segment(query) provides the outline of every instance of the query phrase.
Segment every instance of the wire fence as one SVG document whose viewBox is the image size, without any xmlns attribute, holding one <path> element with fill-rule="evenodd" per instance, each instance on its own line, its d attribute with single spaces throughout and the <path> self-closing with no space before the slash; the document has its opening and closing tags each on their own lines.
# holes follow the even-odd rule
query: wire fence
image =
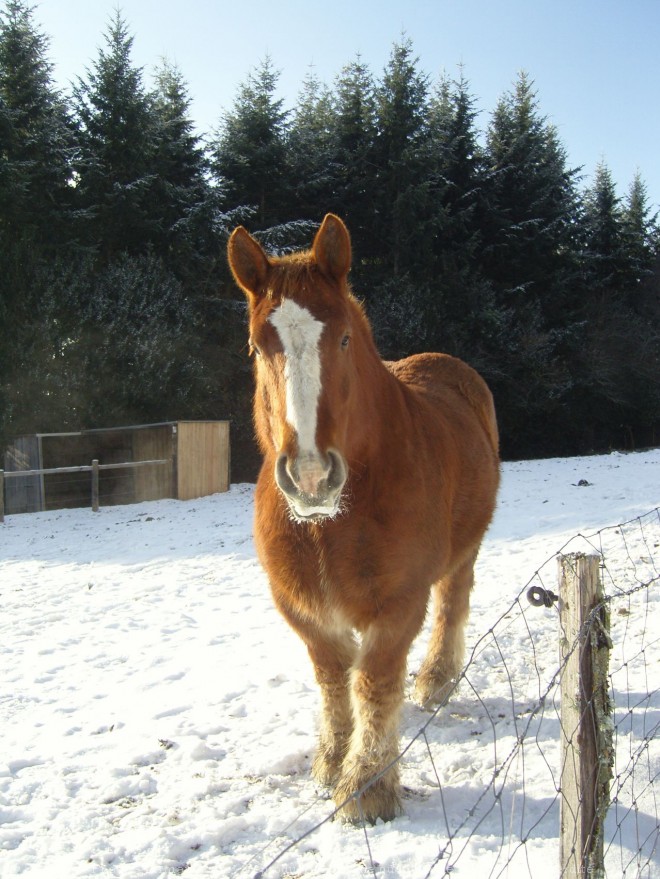
<svg viewBox="0 0 660 879">
<path fill-rule="evenodd" d="M 417 785 L 421 777 L 426 788 L 424 805 L 437 817 L 433 851 L 421 872 L 409 879 L 450 876 L 459 864 L 467 869 L 478 862 L 480 877 L 578 875 L 560 867 L 558 838 L 561 797 L 561 737 L 574 741 L 575 731 L 561 729 L 560 692 L 567 658 L 580 644 L 565 644 L 560 659 L 557 599 L 557 555 L 585 552 L 598 553 L 605 598 L 590 617 L 589 625 L 606 614 L 609 618 L 610 657 L 607 682 L 612 751 L 600 757 L 612 772 L 602 830 L 605 874 L 627 879 L 659 876 L 660 814 L 656 789 L 660 774 L 660 507 L 622 524 L 572 537 L 538 568 L 505 612 L 477 639 L 461 674 L 440 705 L 423 724 L 404 737 L 399 757 L 405 790 L 412 766 Z M 335 810 L 320 821 L 306 826 L 302 814 L 235 875 L 259 878 L 306 875 L 284 869 L 285 860 L 337 815 Z M 453 731 L 471 723 L 470 771 L 460 789 L 461 809 L 456 808 L 457 787 L 443 780 L 450 774 L 442 743 L 452 740 Z M 383 838 L 364 822 L 364 854 L 358 874 L 382 878 L 378 850 Z M 557 840 L 556 871 L 547 862 L 547 839 Z M 527 655 L 520 661 L 521 643 Z"/>
</svg>

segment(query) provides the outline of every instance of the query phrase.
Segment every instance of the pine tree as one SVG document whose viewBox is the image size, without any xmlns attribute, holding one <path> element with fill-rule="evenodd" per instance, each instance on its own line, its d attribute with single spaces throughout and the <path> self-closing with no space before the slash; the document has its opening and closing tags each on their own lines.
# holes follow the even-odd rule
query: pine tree
<svg viewBox="0 0 660 879">
<path fill-rule="evenodd" d="M 487 204 L 483 217 L 483 271 L 493 285 L 498 306 L 510 316 L 509 329 L 500 362 L 501 371 L 493 386 L 501 404 L 504 432 L 516 445 L 504 446 L 506 453 L 518 454 L 527 447 L 554 440 L 552 432 L 562 400 L 571 388 L 572 377 L 565 350 L 577 328 L 581 298 L 578 292 L 579 269 L 573 236 L 577 215 L 577 198 L 574 182 L 576 172 L 567 168 L 566 153 L 553 126 L 541 115 L 532 82 L 522 72 L 512 91 L 501 98 L 491 118 L 486 137 L 487 182 L 486 187 Z"/>
<path fill-rule="evenodd" d="M 658 225 L 658 212 L 653 212 L 649 204 L 646 184 L 638 171 L 630 184 L 625 202 L 622 207 L 622 231 L 629 262 L 629 280 L 628 285 L 633 305 L 636 298 L 635 293 L 643 281 L 651 275 L 660 251 L 660 229 Z"/>
<path fill-rule="evenodd" d="M 194 133 L 194 124 L 190 116 L 190 101 L 187 86 L 179 70 L 164 60 L 155 72 L 156 90 L 153 96 L 155 123 L 153 168 L 155 177 L 151 210 L 159 219 L 160 238 L 156 242 L 156 250 L 179 277 L 193 279 L 199 272 L 206 274 L 203 265 L 217 260 L 217 237 L 214 233 L 214 222 L 220 210 L 220 194 L 208 184 L 209 163 L 199 137 Z"/>
<path fill-rule="evenodd" d="M 322 84 L 312 69 L 305 77 L 292 118 L 287 141 L 287 152 L 293 199 L 291 209 L 293 215 L 318 220 L 329 210 L 334 210 L 337 164 L 336 155 L 337 151 L 333 97 L 329 89 Z"/>
<path fill-rule="evenodd" d="M 121 251 L 139 253 L 163 234 L 163 220 L 153 208 L 157 171 L 155 162 L 156 140 L 159 128 L 153 101 L 143 85 L 142 70 L 134 66 L 131 58 L 133 39 L 121 14 L 117 10 L 105 36 L 105 44 L 85 78 L 80 78 L 74 90 L 80 152 L 76 167 L 78 178 L 77 190 L 81 208 L 85 211 L 85 222 L 81 232 L 89 246 L 98 247 L 104 259 L 108 260 Z"/>
<path fill-rule="evenodd" d="M 576 215 L 575 171 L 567 168 L 566 154 L 555 129 L 540 114 L 533 84 L 525 73 L 521 73 L 513 90 L 499 101 L 487 132 L 487 158 L 490 174 L 490 185 L 488 210 L 489 226 L 485 229 L 486 269 L 510 305 L 522 302 L 530 296 L 536 300 L 552 322 L 556 319 L 567 298 L 575 270 L 571 235 Z"/>
<path fill-rule="evenodd" d="M 335 211 L 345 219 L 350 226 L 356 252 L 360 254 L 361 261 L 371 263 L 379 249 L 377 239 L 374 233 L 374 195 L 376 191 L 376 171 L 375 154 L 377 135 L 375 84 L 369 70 L 358 55 L 354 61 L 344 66 L 335 82 L 334 93 L 335 114 L 334 125 L 336 148 L 336 158 Z M 361 272 L 359 262 L 353 269 L 354 278 L 359 285 Z"/>
<path fill-rule="evenodd" d="M 71 158 L 73 147 L 72 134 L 64 101 L 52 82 L 52 67 L 47 57 L 48 41 L 40 32 L 33 19 L 33 9 L 23 0 L 7 0 L 6 9 L 0 16 L 0 193 L 0 233 L 5 247 L 16 241 L 29 237 L 33 244 L 58 246 L 67 236 L 66 222 L 70 203 Z"/>
<path fill-rule="evenodd" d="M 460 217 L 466 231 L 477 224 L 477 199 L 483 184 L 484 162 L 483 153 L 479 145 L 476 124 L 475 98 L 469 92 L 469 84 L 461 67 L 459 80 L 451 80 L 443 75 L 437 86 L 429 107 L 435 164 L 447 185 L 443 195 L 443 201 L 454 218 Z"/>
<path fill-rule="evenodd" d="M 618 296 L 630 281 L 629 258 L 624 223 L 624 210 L 616 189 L 612 174 L 605 162 L 601 161 L 596 168 L 592 185 L 585 190 L 583 220 L 587 282 L 593 295 L 601 295 L 605 290 Z"/>
<path fill-rule="evenodd" d="M 593 183 L 585 192 L 583 221 L 584 239 L 585 286 L 583 302 L 584 332 L 575 355 L 576 388 L 574 393 L 584 422 L 601 441 L 606 437 L 613 446 L 634 445 L 650 435 L 660 418 L 660 316 L 657 281 L 653 273 L 655 258 L 655 220 L 648 207 L 643 183 L 638 176 L 634 179 L 625 202 L 619 198 L 610 169 L 602 160 L 596 168 Z"/>
<path fill-rule="evenodd" d="M 36 330 L 34 324 L 43 296 L 42 276 L 49 262 L 67 246 L 71 236 L 71 158 L 73 141 L 64 101 L 52 83 L 52 68 L 47 57 L 48 42 L 34 22 L 32 8 L 22 0 L 8 0 L 0 16 L 0 453 L 3 440 L 23 409 L 31 409 L 32 402 L 27 392 L 39 367 L 35 360 L 24 359 L 22 343 L 31 338 L 38 338 L 40 345 L 38 355 L 47 363 L 53 354 L 48 341 L 55 327 L 54 321 L 47 321 Z"/>
<path fill-rule="evenodd" d="M 146 91 L 142 71 L 131 62 L 133 39 L 119 11 L 111 21 L 97 59 L 74 89 L 79 144 L 77 196 L 86 221 L 79 234 L 94 258 L 80 264 L 74 298 L 55 280 L 54 289 L 64 296 L 75 319 L 70 331 L 70 341 L 62 360 L 72 386 L 86 389 L 78 412 L 88 426 L 110 421 L 165 419 L 188 406 L 190 388 L 201 389 L 196 331 L 198 312 L 190 298 L 191 289 L 200 297 L 198 280 L 209 273 L 207 268 L 214 233 L 205 202 L 207 192 L 204 155 L 192 130 L 185 85 L 178 71 L 165 64 L 156 72 L 156 92 Z M 95 360 L 95 383 L 90 387 L 86 376 Z"/>
<path fill-rule="evenodd" d="M 418 59 L 414 57 L 412 43 L 406 38 L 393 46 L 390 59 L 376 93 L 378 136 L 376 155 L 377 169 L 377 188 L 374 201 L 377 213 L 377 223 L 382 259 L 396 278 L 428 260 L 428 224 L 433 216 L 432 191 L 426 172 L 426 158 L 428 151 L 428 77 L 418 70 Z"/>
<path fill-rule="evenodd" d="M 279 74 L 274 68 L 271 60 L 268 56 L 247 78 L 240 86 L 232 110 L 226 113 L 211 149 L 213 170 L 224 190 L 227 204 L 232 208 L 247 204 L 254 212 L 257 224 L 263 229 L 277 225 L 287 218 L 283 207 L 289 197 L 289 184 L 286 171 L 286 139 L 288 127 L 288 114 L 283 108 L 283 101 L 275 96 Z"/>
<path fill-rule="evenodd" d="M 481 246 L 481 224 L 484 211 L 484 160 L 475 123 L 477 115 L 467 82 L 461 69 L 460 79 L 452 81 L 445 77 L 441 78 L 430 101 L 429 110 L 430 142 L 429 172 L 435 179 L 436 222 L 433 273 L 442 277 L 455 270 L 469 267 L 473 271 L 479 271 Z"/>
<path fill-rule="evenodd" d="M 481 224 L 485 209 L 485 164 L 476 123 L 475 98 L 470 94 L 468 82 L 461 67 L 459 79 L 441 77 L 430 100 L 429 111 L 430 140 L 429 173 L 435 180 L 435 214 L 433 259 L 430 266 L 433 283 L 427 322 L 432 323 L 428 346 L 459 356 L 478 368 L 488 378 L 497 373 L 501 348 L 509 330 L 510 317 L 496 302 L 492 284 L 484 278 L 481 268 L 482 239 Z"/>
</svg>

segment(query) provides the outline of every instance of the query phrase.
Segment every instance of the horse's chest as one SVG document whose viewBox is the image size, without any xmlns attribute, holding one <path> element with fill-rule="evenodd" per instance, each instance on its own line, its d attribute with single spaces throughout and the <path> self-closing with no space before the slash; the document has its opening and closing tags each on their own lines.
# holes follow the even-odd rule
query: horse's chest
<svg viewBox="0 0 660 879">
<path fill-rule="evenodd" d="M 265 525 L 257 530 L 260 557 L 268 573 L 276 604 L 287 617 L 307 618 L 332 628 L 349 626 L 363 631 L 382 613 L 402 601 L 417 600 L 425 602 L 430 584 L 437 578 L 440 555 L 423 523 L 403 520 L 395 528 L 387 517 L 356 516 L 317 526 L 297 526 L 285 520 L 281 531 Z M 261 523 L 272 522 L 272 518 L 261 516 Z"/>
<path fill-rule="evenodd" d="M 354 541 L 332 539 L 326 534 L 315 532 L 310 529 L 306 538 L 272 547 L 273 553 L 266 553 L 265 561 L 275 599 L 281 610 L 296 611 L 304 616 L 324 623 L 329 628 L 344 628 L 348 625 L 360 629 L 373 620 L 382 602 L 388 579 L 384 574 L 383 563 L 376 548 L 364 546 L 360 552 Z"/>
<path fill-rule="evenodd" d="M 329 626 L 343 628 L 349 626 L 359 629 L 365 628 L 377 615 L 383 600 L 383 583 L 380 566 L 377 558 L 371 553 L 361 555 L 345 551 L 343 556 L 335 552 L 319 553 L 318 562 L 318 578 L 315 583 L 310 583 L 313 598 L 317 600 L 320 611 L 320 615 Z"/>
<path fill-rule="evenodd" d="M 395 537 L 387 541 L 370 539 L 368 533 L 358 533 L 336 542 L 330 537 L 317 548 L 318 568 L 318 579 L 312 588 L 319 593 L 324 615 L 331 625 L 334 620 L 345 621 L 358 630 L 364 630 L 384 611 L 395 602 L 400 602 L 404 594 L 426 596 L 431 579 L 421 575 L 416 560 Z"/>
</svg>

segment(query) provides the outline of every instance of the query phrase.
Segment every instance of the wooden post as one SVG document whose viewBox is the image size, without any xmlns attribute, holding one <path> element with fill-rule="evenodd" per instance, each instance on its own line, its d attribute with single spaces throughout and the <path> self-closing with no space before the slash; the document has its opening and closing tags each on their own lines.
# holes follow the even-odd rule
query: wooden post
<svg viewBox="0 0 660 879">
<path fill-rule="evenodd" d="M 98 512 L 99 508 L 99 462 L 97 459 L 93 459 L 91 472 L 92 484 L 91 492 L 92 496 L 92 512 Z"/>
<path fill-rule="evenodd" d="M 0 523 L 4 523 L 4 470 L 0 468 Z"/>
<path fill-rule="evenodd" d="M 179 500 L 178 471 L 178 424 L 172 425 L 171 442 L 172 476 L 172 490 L 171 497 Z"/>
<path fill-rule="evenodd" d="M 42 471 L 39 476 L 39 511 L 45 511 L 46 507 L 46 498 L 44 474 Z M 37 436 L 38 452 L 38 468 L 43 471 L 43 436 L 39 433 Z"/>
<path fill-rule="evenodd" d="M 576 553 L 559 557 L 559 575 L 562 677 L 561 682 L 561 707 L 560 856 L 561 876 L 567 879 L 582 877 L 604 878 L 603 825 L 609 803 L 609 787 L 613 762 L 611 712 L 608 682 L 609 646 L 609 615 L 602 603 L 602 588 L 599 572 L 599 555 Z"/>
</svg>

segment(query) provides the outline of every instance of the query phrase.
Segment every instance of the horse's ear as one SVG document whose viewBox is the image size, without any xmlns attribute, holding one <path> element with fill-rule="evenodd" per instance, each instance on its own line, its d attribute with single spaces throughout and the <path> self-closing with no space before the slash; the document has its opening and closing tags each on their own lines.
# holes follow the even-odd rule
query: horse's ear
<svg viewBox="0 0 660 879">
<path fill-rule="evenodd" d="M 228 261 L 233 275 L 237 283 L 244 291 L 251 300 L 262 295 L 267 278 L 269 267 L 268 258 L 260 244 L 240 225 L 233 231 L 228 243 Z"/>
<path fill-rule="evenodd" d="M 351 244 L 349 232 L 341 219 L 334 214 L 328 213 L 325 217 L 315 237 L 313 245 L 313 252 L 316 263 L 325 274 L 337 280 L 343 280 L 348 273 L 351 265 Z"/>
</svg>

